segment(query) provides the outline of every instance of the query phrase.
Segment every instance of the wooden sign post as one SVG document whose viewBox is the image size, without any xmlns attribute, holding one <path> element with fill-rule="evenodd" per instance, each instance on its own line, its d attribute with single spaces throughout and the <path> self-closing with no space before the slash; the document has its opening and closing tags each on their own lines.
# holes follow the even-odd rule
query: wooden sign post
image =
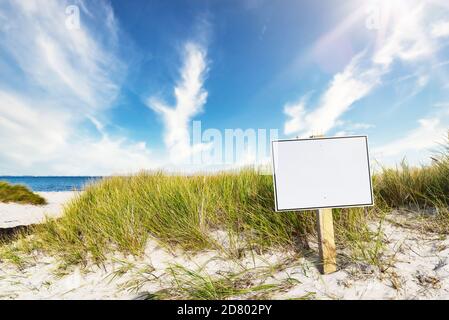
<svg viewBox="0 0 449 320">
<path fill-rule="evenodd" d="M 324 274 L 328 274 L 336 271 L 337 267 L 336 262 L 336 250 L 334 236 L 333 217 L 332 213 L 332 209 L 327 208 L 325 209 L 319 209 L 316 216 L 317 222 L 318 245 L 320 261 L 320 271 Z"/>
<path fill-rule="evenodd" d="M 320 265 L 320 270 L 322 274 L 327 274 L 335 272 L 337 268 L 336 261 L 336 249 L 334 235 L 333 219 L 332 208 L 326 208 L 324 209 L 318 209 L 316 217 L 317 223 L 318 247 L 319 251 Z M 312 136 L 309 138 L 323 138 L 325 135 L 318 135 L 316 136 Z"/>
<path fill-rule="evenodd" d="M 319 269 L 324 274 L 329 274 L 337 270 L 333 220 L 333 208 L 373 206 L 373 195 L 369 162 L 368 141 L 366 136 L 331 137 L 315 136 L 307 139 L 287 139 L 272 141 L 273 180 L 274 188 L 274 202 L 276 212 L 293 211 L 307 211 L 316 210 L 319 259 Z"/>
</svg>

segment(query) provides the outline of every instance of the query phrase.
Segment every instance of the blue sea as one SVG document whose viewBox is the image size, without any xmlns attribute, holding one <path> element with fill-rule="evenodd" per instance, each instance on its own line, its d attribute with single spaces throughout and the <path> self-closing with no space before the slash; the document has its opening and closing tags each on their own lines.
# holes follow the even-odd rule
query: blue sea
<svg viewBox="0 0 449 320">
<path fill-rule="evenodd" d="M 101 179 L 101 177 L 84 177 L 80 176 L 72 177 L 58 177 L 54 176 L 48 177 L 38 176 L 40 177 L 30 176 L 22 176 L 18 177 L 12 176 L 0 176 L 0 181 L 4 181 L 8 182 L 12 184 L 18 184 L 25 185 L 34 191 L 39 192 L 48 192 L 50 191 L 55 192 L 66 191 L 83 190 L 86 184 L 93 182 L 97 180 Z"/>
</svg>

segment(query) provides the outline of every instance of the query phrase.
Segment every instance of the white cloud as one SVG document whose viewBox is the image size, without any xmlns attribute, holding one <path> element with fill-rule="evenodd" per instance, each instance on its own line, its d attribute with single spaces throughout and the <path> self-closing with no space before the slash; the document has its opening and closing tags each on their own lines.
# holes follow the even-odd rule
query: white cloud
<svg viewBox="0 0 449 320">
<path fill-rule="evenodd" d="M 399 16 L 396 17 L 396 21 L 388 31 L 391 34 L 375 53 L 373 57 L 374 64 L 382 65 L 388 68 L 395 59 L 406 61 L 411 61 L 431 56 L 435 50 L 435 44 L 431 40 L 425 26 L 426 6 L 422 3 L 413 7 L 408 7 L 406 12 L 398 12 Z"/>
<path fill-rule="evenodd" d="M 303 98 L 296 103 L 291 104 L 287 104 L 284 108 L 284 113 L 290 117 L 286 122 L 284 126 L 284 133 L 289 135 L 298 132 L 305 126 L 303 118 L 306 112 L 305 109 L 305 99 Z"/>
<path fill-rule="evenodd" d="M 449 21 L 438 21 L 432 25 L 431 34 L 434 38 L 448 37 L 449 35 Z"/>
<path fill-rule="evenodd" d="M 100 133 L 100 138 L 78 133 L 78 128 L 72 123 L 72 114 L 53 106 L 49 103 L 42 105 L 0 91 L 0 147 L 5 152 L 0 152 L 0 174 L 29 175 L 39 174 L 44 175 L 104 175 L 134 172 L 146 168 L 152 168 L 157 164 L 144 143 L 130 141 L 124 138 L 117 138 L 109 137 L 103 130 L 103 124 L 93 117 L 92 121 Z"/>
<path fill-rule="evenodd" d="M 122 174 L 127 174 L 145 169 L 149 169 L 154 168 L 157 164 L 155 157 L 148 149 L 144 142 L 131 142 L 124 138 L 112 138 L 104 136 L 100 139 L 91 139 L 87 137 L 82 137 L 73 141 L 58 153 L 51 154 L 53 164 L 52 171 L 63 175 L 69 172 L 73 175 L 79 175 L 92 174 L 99 175 Z"/>
<path fill-rule="evenodd" d="M 381 163 L 386 164 L 392 164 L 396 160 L 398 156 L 406 158 L 413 163 L 424 160 L 430 156 L 435 151 L 431 148 L 436 148 L 440 143 L 444 142 L 444 138 L 447 133 L 447 129 L 438 117 L 431 117 L 418 120 L 418 127 L 410 131 L 402 137 L 387 143 L 377 148 L 373 149 L 373 155 L 376 160 L 381 160 Z"/>
<path fill-rule="evenodd" d="M 175 105 L 171 107 L 157 97 L 150 97 L 147 101 L 147 106 L 162 116 L 165 127 L 165 133 L 164 140 L 169 152 L 171 161 L 175 163 L 180 163 L 184 161 L 195 152 L 208 148 L 205 144 L 191 145 L 190 143 L 189 124 L 193 117 L 202 111 L 207 98 L 207 92 L 203 87 L 205 77 L 207 73 L 207 53 L 205 48 L 197 43 L 191 42 L 187 42 L 184 47 L 183 58 L 183 64 L 180 70 L 180 79 L 174 89 Z"/>
<path fill-rule="evenodd" d="M 115 32 L 107 26 L 96 25 L 97 31 L 82 21 L 79 29 L 68 30 L 65 25 L 65 12 L 66 4 L 61 1 L 46 1 L 32 0 L 30 1 L 6 1 L 0 7 L 5 15 L 14 13 L 15 21 L 9 20 L 11 26 L 8 32 L 1 32 L 2 59 L 11 58 L 25 74 L 28 82 L 40 87 L 46 94 L 71 97 L 75 96 L 77 100 L 77 108 L 95 108 L 108 107 L 118 92 L 118 83 L 124 75 L 124 64 L 114 56 L 116 49 L 107 39 L 101 44 L 96 37 L 102 32 L 106 33 L 105 40 Z M 108 11 L 107 6 L 95 6 L 98 15 L 94 19 L 102 19 Z"/>
<path fill-rule="evenodd" d="M 283 108 L 288 117 L 284 127 L 284 134 L 297 134 L 307 136 L 313 134 L 325 134 L 338 125 L 340 117 L 348 111 L 354 103 L 366 97 L 378 86 L 382 83 L 382 78 L 391 71 L 393 62 L 397 60 L 409 63 L 430 57 L 437 49 L 437 45 L 426 30 L 426 19 L 427 8 L 422 4 L 414 7 L 410 6 L 407 12 L 398 11 L 390 27 L 382 32 L 390 35 L 378 44 L 371 56 L 366 50 L 355 56 L 342 72 L 336 74 L 325 91 L 321 95 L 315 108 L 308 111 L 302 99 L 298 104 L 288 104 Z M 417 81 L 417 88 L 423 88 L 429 81 L 428 76 L 424 75 Z"/>
<path fill-rule="evenodd" d="M 344 136 L 355 135 L 361 133 L 366 133 L 366 131 L 375 127 L 375 125 L 367 123 L 359 122 L 361 123 L 355 122 L 338 120 L 336 123 L 335 127 L 340 129 L 342 130 L 336 132 L 334 136 Z"/>
<path fill-rule="evenodd" d="M 38 107 L 30 101 L 25 101 L 13 95 L 0 91 L 0 144 L 3 156 L 19 164 L 30 165 L 35 157 L 46 157 L 57 150 L 64 145 L 66 140 L 70 134 L 69 117 L 63 112 L 59 112 L 50 108 L 42 106 Z"/>
<path fill-rule="evenodd" d="M 80 29 L 69 30 L 65 24 L 65 8 L 74 3 L 67 1 L 47 0 L 5 1 L 0 4 L 0 104 L 0 174 L 107 174 L 133 171 L 154 166 L 149 156 L 150 152 L 143 143 L 130 141 L 123 137 L 108 136 L 99 120 L 103 117 L 102 111 L 111 106 L 118 93 L 126 71 L 125 65 L 116 55 L 117 24 L 111 7 L 102 1 L 97 3 L 77 1 L 82 14 Z M 87 120 L 94 123 L 99 133 L 93 134 L 83 129 Z"/>
<path fill-rule="evenodd" d="M 383 70 L 371 69 L 364 70 L 360 67 L 359 62 L 363 55 L 359 55 L 353 59 L 343 72 L 336 74 L 325 93 L 321 96 L 318 107 L 314 110 L 309 112 L 305 112 L 303 100 L 300 104 L 293 106 L 286 105 L 285 113 L 290 116 L 283 131 L 287 134 L 298 132 L 305 136 L 309 136 L 315 134 L 324 134 L 334 127 L 342 114 L 346 112 L 353 103 L 358 100 L 367 95 L 379 82 Z"/>
<path fill-rule="evenodd" d="M 346 123 L 345 126 L 346 127 L 350 130 L 367 130 L 375 127 L 375 125 L 367 123 L 350 123 L 350 121 L 347 125 Z"/>
</svg>

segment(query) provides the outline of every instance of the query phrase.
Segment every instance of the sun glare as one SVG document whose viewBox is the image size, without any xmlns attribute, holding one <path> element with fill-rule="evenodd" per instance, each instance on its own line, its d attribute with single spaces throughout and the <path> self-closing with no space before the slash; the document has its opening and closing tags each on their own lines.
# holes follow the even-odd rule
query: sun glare
<svg viewBox="0 0 449 320">
<path fill-rule="evenodd" d="M 373 0 L 368 2 L 367 6 L 369 9 L 374 24 L 378 23 L 377 24 L 377 29 L 384 30 L 388 28 L 393 24 L 397 23 L 397 22 L 405 17 L 407 17 L 409 13 L 419 6 L 419 2 L 414 1 L 396 0 L 389 1 L 387 0 Z"/>
</svg>

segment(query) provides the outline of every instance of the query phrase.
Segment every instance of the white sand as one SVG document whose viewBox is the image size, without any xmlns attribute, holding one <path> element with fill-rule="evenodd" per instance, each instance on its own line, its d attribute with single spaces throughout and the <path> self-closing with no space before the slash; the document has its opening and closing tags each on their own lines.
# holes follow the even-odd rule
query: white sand
<svg viewBox="0 0 449 320">
<path fill-rule="evenodd" d="M 43 206 L 28 205 L 24 205 L 12 203 L 4 204 L 6 203 L 0 203 L 0 228 L 9 228 L 24 225 L 28 225 L 40 223 L 45 219 L 45 216 L 52 217 L 56 217 L 61 216 L 63 205 L 77 194 L 76 192 L 36 192 L 47 200 L 48 204 Z"/>
<path fill-rule="evenodd" d="M 449 241 L 440 235 L 428 234 L 416 229 L 408 229 L 384 222 L 384 230 L 387 248 L 384 260 L 391 262 L 386 271 L 364 264 L 351 264 L 333 274 L 322 276 L 317 270 L 312 258 L 300 258 L 289 252 L 273 252 L 255 256 L 248 255 L 239 261 L 226 259 L 222 253 L 214 251 L 207 251 L 190 257 L 181 252 L 171 253 L 160 247 L 153 241 L 148 242 L 144 255 L 139 258 L 127 257 L 114 253 L 103 266 L 89 266 L 82 270 L 78 267 L 72 267 L 63 275 L 55 274 L 56 266 L 54 258 L 39 254 L 28 260 L 27 265 L 20 270 L 11 264 L 0 262 L 0 299 L 136 299 L 147 293 L 153 293 L 163 288 L 172 287 L 172 279 L 167 271 L 170 266 L 177 263 L 191 269 L 199 270 L 215 277 L 231 272 L 237 272 L 251 269 L 249 273 L 254 275 L 248 279 L 255 285 L 265 283 L 285 283 L 286 279 L 295 280 L 292 286 L 270 297 L 279 299 L 309 296 L 318 299 L 449 299 L 449 266 L 446 260 L 449 254 Z M 285 266 L 284 270 L 273 273 L 268 269 L 277 263 Z"/>
<path fill-rule="evenodd" d="M 420 230 L 415 230 L 394 226 L 389 223 L 385 223 L 383 230 L 386 236 L 386 242 L 387 248 L 385 256 L 386 264 L 386 271 L 365 264 L 349 266 L 333 274 L 323 276 L 313 273 L 307 278 L 300 272 L 294 277 L 304 282 L 298 286 L 278 298 L 295 297 L 309 291 L 317 293 L 317 297 L 335 299 L 449 299 L 449 267 L 447 259 L 449 252 L 449 242 L 447 238 L 440 235 L 422 233 Z"/>
</svg>

